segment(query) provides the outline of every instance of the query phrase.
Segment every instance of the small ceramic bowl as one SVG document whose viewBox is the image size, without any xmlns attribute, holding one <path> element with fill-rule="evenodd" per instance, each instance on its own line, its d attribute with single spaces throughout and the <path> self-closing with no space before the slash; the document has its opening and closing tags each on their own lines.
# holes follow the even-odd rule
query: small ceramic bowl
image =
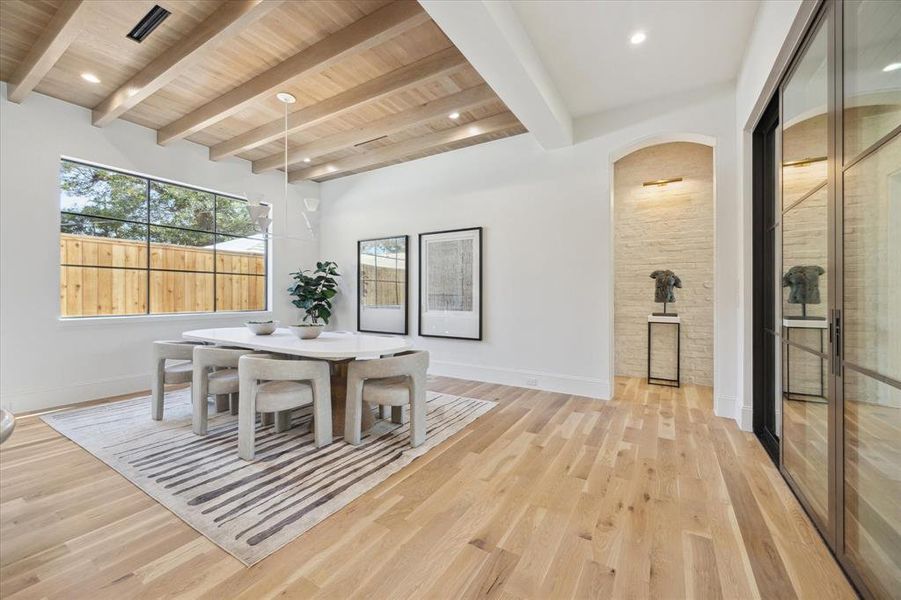
<svg viewBox="0 0 901 600">
<path fill-rule="evenodd" d="M 256 335 L 270 335 L 276 330 L 278 323 L 277 321 L 249 321 L 244 324 L 250 331 Z"/>
<path fill-rule="evenodd" d="M 318 337 L 324 329 L 324 325 L 320 324 L 312 325 L 314 324 L 299 324 L 301 325 L 290 326 L 289 329 L 300 339 L 314 339 Z"/>
</svg>

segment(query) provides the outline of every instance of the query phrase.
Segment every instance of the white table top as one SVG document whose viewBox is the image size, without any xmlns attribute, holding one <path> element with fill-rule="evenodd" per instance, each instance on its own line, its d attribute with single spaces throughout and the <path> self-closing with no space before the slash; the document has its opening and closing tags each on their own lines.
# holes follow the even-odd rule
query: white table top
<svg viewBox="0 0 901 600">
<path fill-rule="evenodd" d="M 657 323 L 670 323 L 675 324 L 680 323 L 680 316 L 668 316 L 656 315 L 650 314 L 652 315 L 648 315 L 648 322 Z"/>
<path fill-rule="evenodd" d="M 316 339 L 304 340 L 298 339 L 288 328 L 278 328 L 272 335 L 254 335 L 245 327 L 234 327 L 186 331 L 182 335 L 184 339 L 189 340 L 236 346 L 262 351 L 268 351 L 327 360 L 373 357 L 395 353 L 410 349 L 412 345 L 410 341 L 401 337 L 381 336 L 341 332 L 324 332 Z"/>
</svg>

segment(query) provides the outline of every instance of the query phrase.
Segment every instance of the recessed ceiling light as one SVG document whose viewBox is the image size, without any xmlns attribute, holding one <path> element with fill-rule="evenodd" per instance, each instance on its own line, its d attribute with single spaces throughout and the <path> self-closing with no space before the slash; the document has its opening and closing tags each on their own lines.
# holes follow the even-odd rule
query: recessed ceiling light
<svg viewBox="0 0 901 600">
<path fill-rule="evenodd" d="M 455 112 L 457 111 L 450 113 L 448 116 L 448 118 L 453 119 L 455 120 L 459 118 L 460 116 L 459 112 Z"/>
<path fill-rule="evenodd" d="M 89 72 L 81 73 L 81 78 L 84 80 L 95 84 L 100 83 L 101 80 L 94 74 Z"/>
<path fill-rule="evenodd" d="M 296 97 L 290 93 L 284 92 L 280 92 L 276 94 L 278 100 L 286 104 L 292 104 L 296 102 Z"/>
<path fill-rule="evenodd" d="M 646 35 L 644 31 L 639 31 L 631 34 L 630 40 L 631 44 L 636 45 L 643 43 L 646 39 Z"/>
<path fill-rule="evenodd" d="M 309 163 L 311 162 L 311 158 L 307 157 L 308 158 L 304 158 L 303 161 L 305 163 Z"/>
<path fill-rule="evenodd" d="M 896 63 L 891 63 L 884 67 L 883 70 L 885 72 L 890 72 L 901 69 L 901 62 L 894 62 Z"/>
<path fill-rule="evenodd" d="M 338 170 L 335 166 L 331 165 L 330 164 L 327 168 L 327 171 L 330 173 L 335 172 Z"/>
</svg>

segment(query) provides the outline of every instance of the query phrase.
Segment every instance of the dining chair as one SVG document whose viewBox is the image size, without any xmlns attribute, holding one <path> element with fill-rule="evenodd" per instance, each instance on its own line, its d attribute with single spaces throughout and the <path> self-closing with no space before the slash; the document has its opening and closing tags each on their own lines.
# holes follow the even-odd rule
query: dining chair
<svg viewBox="0 0 901 600">
<path fill-rule="evenodd" d="M 426 375 L 429 364 L 429 355 L 427 351 L 408 351 L 385 358 L 353 361 L 348 366 L 345 423 L 345 441 L 355 445 L 360 444 L 363 403 L 374 404 L 381 406 L 392 407 L 392 421 L 399 424 L 404 423 L 403 408 L 409 405 L 410 417 L 411 445 L 415 447 L 424 443 L 426 435 Z"/>
<path fill-rule="evenodd" d="M 179 341 L 153 341 L 153 375 L 151 384 L 152 392 L 152 420 L 163 420 L 165 385 L 187 383 L 191 382 L 193 374 L 192 360 L 194 347 L 205 345 L 201 342 Z"/>
<path fill-rule="evenodd" d="M 276 432 L 287 431 L 291 426 L 291 411 L 312 404 L 314 440 L 316 448 L 332 443 L 332 425 L 330 371 L 328 363 L 323 361 L 276 358 L 258 355 L 240 356 L 238 369 L 240 383 L 238 420 L 239 424 L 238 441 L 240 458 L 250 461 L 255 457 L 255 418 L 257 412 L 276 414 L 275 427 Z"/>
<path fill-rule="evenodd" d="M 249 349 L 231 348 L 208 346 L 196 346 L 193 351 L 192 402 L 193 406 L 192 427 L 195 434 L 206 435 L 208 426 L 208 408 L 207 399 L 210 394 L 215 396 L 217 413 L 231 410 L 231 414 L 238 414 L 239 404 L 239 376 L 238 371 L 239 359 L 243 356 L 255 352 Z"/>
</svg>

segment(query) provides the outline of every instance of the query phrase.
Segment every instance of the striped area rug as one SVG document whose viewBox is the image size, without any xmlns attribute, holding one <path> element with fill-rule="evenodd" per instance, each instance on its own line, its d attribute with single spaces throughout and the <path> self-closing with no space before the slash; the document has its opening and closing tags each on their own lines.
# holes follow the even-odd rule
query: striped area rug
<svg viewBox="0 0 901 600">
<path fill-rule="evenodd" d="M 237 417 L 226 413 L 217 414 L 211 406 L 208 436 L 198 437 L 191 432 L 190 389 L 167 393 L 164 421 L 152 421 L 149 396 L 44 416 L 42 420 L 117 471 L 179 517 L 249 567 L 331 515 L 494 407 L 495 402 L 428 392 L 427 441 L 415 449 L 409 446 L 409 427 L 380 420 L 356 447 L 339 440 L 319 450 L 313 445 L 309 409 L 295 411 L 292 430 L 277 434 L 272 426 L 258 426 L 256 460 L 250 464 L 237 457 Z"/>
</svg>

